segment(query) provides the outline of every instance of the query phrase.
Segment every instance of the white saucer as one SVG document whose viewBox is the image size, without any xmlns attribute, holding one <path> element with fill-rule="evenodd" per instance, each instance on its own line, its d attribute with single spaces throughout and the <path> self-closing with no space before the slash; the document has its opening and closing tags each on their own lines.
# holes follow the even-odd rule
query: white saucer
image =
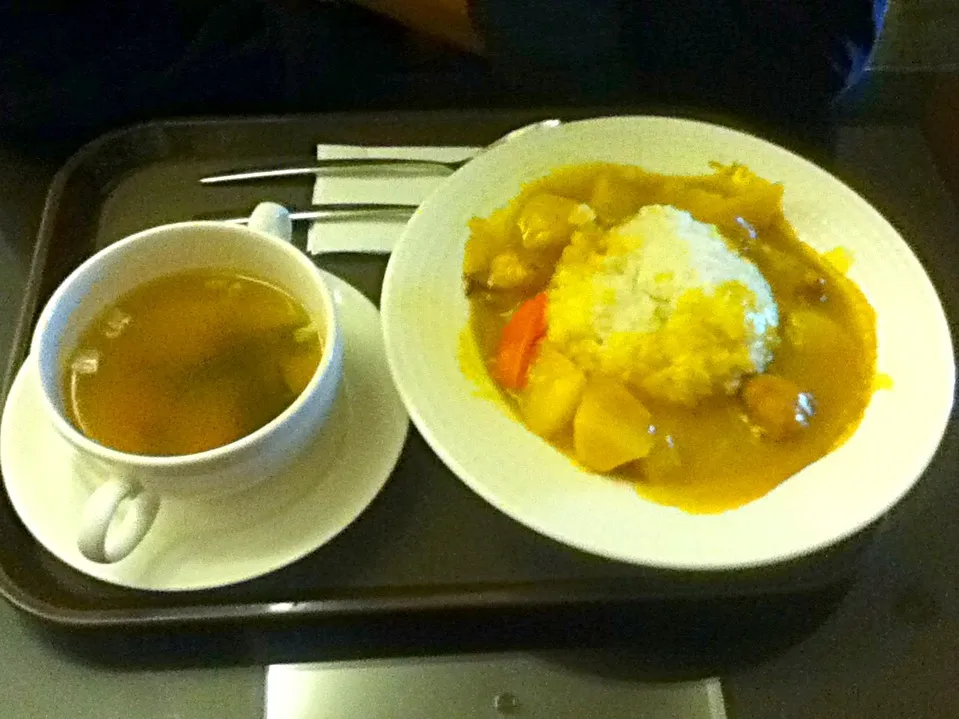
<svg viewBox="0 0 959 719">
<path fill-rule="evenodd" d="M 0 422 L 0 467 L 12 504 L 29 531 L 49 551 L 71 567 L 106 582 L 139 589 L 173 591 L 205 589 L 236 583 L 274 571 L 323 546 L 354 521 L 381 490 L 396 464 L 408 431 L 408 417 L 392 382 L 385 355 L 379 315 L 376 307 L 352 286 L 327 273 L 346 338 L 343 387 L 332 419 L 339 435 L 330 458 L 330 442 L 323 441 L 306 450 L 290 470 L 243 493 L 217 499 L 165 501 L 149 534 L 128 558 L 108 566 L 90 562 L 81 555 L 76 544 L 82 504 L 91 491 L 90 483 L 76 471 L 74 451 L 55 431 L 41 410 L 35 360 L 28 358 L 15 379 Z"/>
</svg>

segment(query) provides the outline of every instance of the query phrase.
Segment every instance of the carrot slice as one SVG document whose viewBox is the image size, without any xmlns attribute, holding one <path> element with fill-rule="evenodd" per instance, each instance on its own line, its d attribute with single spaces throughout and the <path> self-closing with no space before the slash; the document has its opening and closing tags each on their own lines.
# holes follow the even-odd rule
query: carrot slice
<svg viewBox="0 0 959 719">
<path fill-rule="evenodd" d="M 547 295 L 543 292 L 526 301 L 517 308 L 503 330 L 498 347 L 495 361 L 494 376 L 501 386 L 508 389 L 521 389 L 526 383 L 528 370 L 539 343 L 546 334 L 546 313 Z"/>
</svg>

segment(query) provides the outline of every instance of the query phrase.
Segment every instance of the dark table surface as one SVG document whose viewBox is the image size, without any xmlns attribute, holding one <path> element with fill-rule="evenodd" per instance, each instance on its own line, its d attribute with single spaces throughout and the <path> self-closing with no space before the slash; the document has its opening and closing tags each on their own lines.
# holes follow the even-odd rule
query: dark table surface
<svg viewBox="0 0 959 719">
<path fill-rule="evenodd" d="M 131 716 L 155 717 L 259 717 L 261 712 L 265 661 L 304 661 L 370 654 L 416 656 L 476 649 L 532 651 L 570 669 L 646 679 L 721 674 L 731 717 L 959 717 L 959 685 L 954 681 L 959 658 L 959 523 L 955 519 L 959 498 L 954 469 L 959 440 L 952 427 L 932 471 L 896 510 L 858 575 L 847 584 L 810 596 L 709 607 L 674 605 L 647 608 L 638 620 L 624 627 L 625 637 L 617 648 L 571 651 L 567 645 L 542 646 L 537 641 L 545 621 L 578 621 L 587 636 L 590 622 L 602 622 L 601 616 L 497 619 L 436 616 L 433 625 L 380 624 L 361 627 L 288 628 L 265 634 L 251 631 L 187 633 L 172 630 L 152 635 L 79 636 L 54 633 L 20 616 L 12 607 L 0 604 L 0 694 L 5 716 Z M 871 199 L 913 243 L 941 292 L 948 313 L 959 311 L 954 276 L 959 269 L 959 213 L 939 170 L 918 113 L 880 96 L 860 102 L 839 120 L 835 136 L 836 170 Z M 0 140 L 0 352 L 6 357 L 48 183 L 63 157 Z M 450 636 L 474 638 L 468 645 L 448 640 Z"/>
</svg>

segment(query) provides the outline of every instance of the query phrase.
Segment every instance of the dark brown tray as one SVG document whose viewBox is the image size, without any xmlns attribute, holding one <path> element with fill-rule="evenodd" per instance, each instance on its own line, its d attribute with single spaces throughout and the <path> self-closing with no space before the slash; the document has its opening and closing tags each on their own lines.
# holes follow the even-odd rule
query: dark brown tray
<svg viewBox="0 0 959 719">
<path fill-rule="evenodd" d="M 458 481 L 413 430 L 393 476 L 370 508 L 343 535 L 297 563 L 255 580 L 212 591 L 169 593 L 134 591 L 102 583 L 63 565 L 36 543 L 14 512 L 5 491 L 0 493 L 0 590 L 18 609 L 62 627 L 114 628 L 219 622 L 271 622 L 270 604 L 287 602 L 284 619 L 363 617 L 434 611 L 487 610 L 511 612 L 563 607 L 629 604 L 651 600 L 775 594 L 816 590 L 850 578 L 870 544 L 875 527 L 823 553 L 774 567 L 734 573 L 680 573 L 639 568 L 586 555 L 533 533 L 486 504 Z M 302 208 L 310 204 L 310 180 L 209 189 L 196 184 L 200 176 L 238 165 L 255 166 L 309 160 L 317 142 L 385 144 L 483 144 L 544 113 L 463 113 L 352 115 L 152 123 L 121 130 L 98 139 L 73 156 L 56 177 L 49 192 L 14 345 L 3 380 L 3 397 L 24 357 L 37 310 L 67 274 L 93 252 L 137 230 L 212 212 L 245 212 L 266 198 Z M 378 301 L 385 257 L 324 256 L 317 262 Z M 303 247 L 305 233 L 301 231 L 296 241 Z"/>
</svg>

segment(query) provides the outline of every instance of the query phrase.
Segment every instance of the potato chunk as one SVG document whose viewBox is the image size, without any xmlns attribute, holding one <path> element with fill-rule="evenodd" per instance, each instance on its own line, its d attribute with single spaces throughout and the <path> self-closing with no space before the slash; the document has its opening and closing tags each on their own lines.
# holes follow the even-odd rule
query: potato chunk
<svg viewBox="0 0 959 719">
<path fill-rule="evenodd" d="M 513 289 L 522 287 L 530 281 L 533 275 L 532 271 L 513 250 L 508 250 L 492 258 L 490 266 L 487 284 L 490 289 Z"/>
<path fill-rule="evenodd" d="M 641 402 L 620 383 L 612 380 L 594 378 L 589 381 L 584 389 L 582 399 L 574 417 L 574 447 L 577 460 L 590 470 L 598 472 L 607 472 L 628 462 L 645 457 L 652 450 L 653 436 L 650 430 L 651 414 Z"/>
<path fill-rule="evenodd" d="M 506 208 L 493 213 L 488 219 L 474 218 L 469 222 L 470 237 L 466 244 L 463 269 L 466 277 L 482 281 L 495 257 L 519 246 L 519 239 L 512 213 Z"/>
<path fill-rule="evenodd" d="M 569 240 L 570 234 L 574 228 L 592 221 L 596 216 L 589 207 L 564 197 L 548 193 L 533 195 L 525 204 L 519 214 L 517 222 L 522 238 L 522 245 L 528 249 L 541 249 L 564 246 Z"/>
<path fill-rule="evenodd" d="M 533 432 L 547 439 L 556 434 L 570 423 L 575 413 L 586 384 L 586 377 L 582 370 L 558 350 L 544 344 L 530 369 L 527 384 L 519 402 L 522 415 L 526 424 Z"/>
</svg>

